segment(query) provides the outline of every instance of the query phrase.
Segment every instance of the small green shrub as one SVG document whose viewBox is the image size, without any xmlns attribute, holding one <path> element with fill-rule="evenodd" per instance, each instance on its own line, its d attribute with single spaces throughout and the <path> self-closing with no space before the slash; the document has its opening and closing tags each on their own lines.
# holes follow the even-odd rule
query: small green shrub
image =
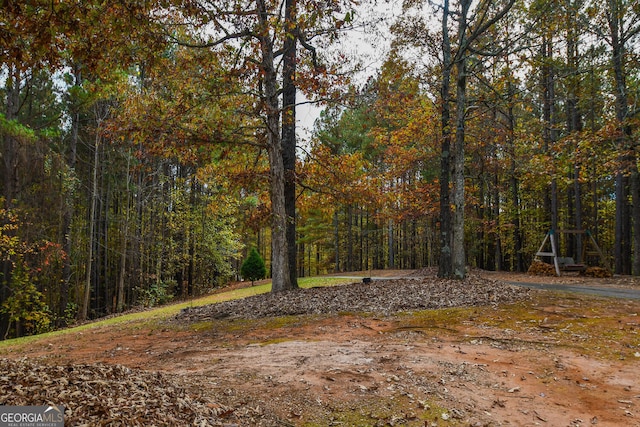
<svg viewBox="0 0 640 427">
<path fill-rule="evenodd" d="M 21 259 L 15 263 L 11 278 L 11 294 L 0 306 L 0 314 L 7 315 L 9 322 L 9 328 L 4 333 L 3 338 L 6 339 L 11 335 L 11 325 L 15 325 L 15 330 L 13 336 L 30 335 L 37 334 L 50 330 L 52 316 L 48 307 L 44 300 L 44 295 L 38 291 Z"/>
<path fill-rule="evenodd" d="M 156 281 L 150 284 L 148 288 L 137 288 L 140 303 L 146 307 L 152 307 L 165 304 L 169 302 L 173 299 L 176 282 L 173 280 L 165 280 L 163 281 Z"/>
<path fill-rule="evenodd" d="M 266 267 L 264 261 L 256 249 L 252 248 L 247 258 L 243 263 L 241 267 L 241 274 L 244 279 L 251 280 L 252 286 L 256 280 L 260 280 L 266 278 Z"/>
</svg>

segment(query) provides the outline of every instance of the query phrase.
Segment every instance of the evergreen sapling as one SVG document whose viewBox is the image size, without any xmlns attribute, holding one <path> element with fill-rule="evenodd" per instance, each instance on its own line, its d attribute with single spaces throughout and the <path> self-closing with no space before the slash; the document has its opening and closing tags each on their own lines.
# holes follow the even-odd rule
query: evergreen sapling
<svg viewBox="0 0 640 427">
<path fill-rule="evenodd" d="M 241 266 L 241 274 L 244 279 L 251 280 L 253 287 L 254 281 L 264 279 L 266 276 L 266 267 L 264 261 L 256 249 L 252 248 L 248 256 Z"/>
</svg>

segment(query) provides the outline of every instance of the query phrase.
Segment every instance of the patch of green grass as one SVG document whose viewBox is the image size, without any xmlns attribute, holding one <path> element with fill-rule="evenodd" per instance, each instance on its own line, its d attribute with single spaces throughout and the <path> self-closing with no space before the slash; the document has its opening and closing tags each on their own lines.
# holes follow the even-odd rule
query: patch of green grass
<svg viewBox="0 0 640 427">
<path fill-rule="evenodd" d="M 322 316 L 314 315 L 297 315 L 295 316 L 285 316 L 250 319 L 238 318 L 214 320 L 199 322 L 183 325 L 178 325 L 175 327 L 182 330 L 187 329 L 195 332 L 214 331 L 218 333 L 248 336 L 251 344 L 257 344 L 264 345 L 289 341 L 297 339 L 287 334 L 287 332 L 282 330 L 291 327 L 297 327 L 309 325 L 317 321 Z M 266 340 L 255 341 L 250 338 L 250 333 L 256 331 L 260 331 L 270 337 Z"/>
<path fill-rule="evenodd" d="M 260 319 L 263 320 L 260 326 L 266 329 L 279 329 L 287 327 L 296 326 L 312 323 L 314 321 L 310 318 L 315 316 L 294 316 L 290 315 L 288 316 L 282 316 L 270 318 Z"/>
<path fill-rule="evenodd" d="M 256 295 L 267 293 L 271 291 L 271 282 L 260 285 L 241 288 L 225 292 L 221 292 L 193 299 L 133 313 L 129 313 L 100 320 L 69 328 L 32 336 L 24 337 L 0 342 L 0 353 L 4 347 L 23 345 L 69 333 L 76 333 L 95 328 L 115 326 L 123 326 L 138 327 L 143 326 L 152 328 L 164 320 L 179 313 L 182 309 L 207 305 L 230 300 L 240 299 Z M 326 277 L 299 278 L 299 287 L 308 288 L 322 286 L 332 286 L 350 283 L 352 279 L 346 279 Z"/>
<path fill-rule="evenodd" d="M 313 277 L 299 278 L 298 281 L 299 287 L 304 288 L 321 287 L 341 285 L 352 283 L 355 281 L 352 279 L 333 277 L 327 277 L 319 276 L 317 277 Z"/>
<path fill-rule="evenodd" d="M 464 329 L 477 328 L 479 334 L 485 335 L 490 339 L 494 331 L 513 331 L 515 335 L 514 342 L 565 348 L 587 355 L 612 360 L 622 360 L 637 362 L 636 352 L 640 352 L 640 329 L 635 321 L 624 323 L 620 318 L 640 312 L 640 305 L 636 302 L 626 302 L 591 296 L 549 292 L 538 295 L 531 300 L 493 307 L 452 308 L 435 310 L 427 310 L 400 315 L 401 329 L 416 330 L 427 333 L 445 330 L 454 334 Z M 502 341 L 509 341 L 509 338 L 497 337 Z"/>
<path fill-rule="evenodd" d="M 462 325 L 466 321 L 476 321 L 480 311 L 477 307 L 460 307 L 456 308 L 430 309 L 400 314 L 404 329 L 431 329 L 438 330 L 443 329 L 455 331 L 455 328 Z"/>
<path fill-rule="evenodd" d="M 410 399 L 406 396 L 397 396 L 390 399 L 370 398 L 360 399 L 356 398 L 341 405 L 327 408 L 328 413 L 322 414 L 323 419 L 319 422 L 312 418 L 300 424 L 305 427 L 315 427 L 326 426 L 328 421 L 336 425 L 361 426 L 388 425 L 399 425 L 411 427 L 421 427 L 433 423 L 437 425 L 458 426 L 462 425 L 459 421 L 452 417 L 447 409 L 428 401 L 417 401 Z M 443 414 L 448 419 L 444 422 Z"/>
</svg>

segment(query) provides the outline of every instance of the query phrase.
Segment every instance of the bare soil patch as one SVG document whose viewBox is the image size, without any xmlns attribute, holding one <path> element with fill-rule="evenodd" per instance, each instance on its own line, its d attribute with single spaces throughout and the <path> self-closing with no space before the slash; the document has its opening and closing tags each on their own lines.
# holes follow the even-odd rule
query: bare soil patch
<svg viewBox="0 0 640 427">
<path fill-rule="evenodd" d="M 96 328 L 3 349 L 6 369 L 13 375 L 0 374 L 0 405 L 17 394 L 5 384 L 19 383 L 32 388 L 22 399 L 43 400 L 62 405 L 60 393 L 42 394 L 55 383 L 64 392 L 72 381 L 88 402 L 91 395 L 102 396 L 102 414 L 110 414 L 112 425 L 124 424 L 146 398 L 153 402 L 184 402 L 192 409 L 184 410 L 186 424 L 259 426 L 306 425 L 380 426 L 393 425 L 422 426 L 536 426 L 640 426 L 640 342 L 638 320 L 640 302 L 526 290 L 506 285 L 500 280 L 532 282 L 537 277 L 477 272 L 465 283 L 437 280 L 429 270 L 401 279 L 298 292 L 278 298 L 268 295 L 187 311 L 161 325 L 138 323 Z M 176 418 L 184 406 L 150 404 L 148 411 L 159 416 L 164 410 Z M 101 417 L 88 405 L 76 411 L 92 426 Z M 123 387 L 97 387 L 95 381 L 110 381 L 103 373 L 111 371 L 112 381 L 131 385 Z M 45 372 L 51 383 L 35 386 L 34 372 Z M 557 278 L 583 284 L 612 279 L 588 279 Z M 83 377 L 75 377 L 69 366 L 78 367 Z M 637 286 L 633 280 L 610 286 Z M 177 425 L 173 423 L 158 418 L 157 425 Z M 150 384 L 144 394 L 139 390 L 145 382 Z"/>
</svg>

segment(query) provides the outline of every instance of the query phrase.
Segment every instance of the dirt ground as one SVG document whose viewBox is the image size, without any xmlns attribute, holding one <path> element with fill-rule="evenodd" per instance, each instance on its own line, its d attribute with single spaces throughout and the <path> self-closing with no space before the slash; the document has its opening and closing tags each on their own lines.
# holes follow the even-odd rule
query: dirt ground
<svg viewBox="0 0 640 427">
<path fill-rule="evenodd" d="M 159 326 L 142 323 L 97 328 L 37 341 L 31 345 L 5 349 L 3 356 L 37 358 L 48 363 L 104 363 L 163 372 L 192 391 L 228 406 L 228 425 L 295 426 L 299 425 L 338 426 L 454 426 L 640 426 L 640 350 L 639 321 L 640 301 L 619 300 L 536 291 L 531 300 L 506 306 L 460 308 L 379 316 L 353 314 L 302 316 L 252 320 L 227 319 L 177 326 L 173 323 Z M 638 282 L 630 278 L 590 279 L 576 277 L 554 278 L 484 273 L 493 279 L 529 282 L 562 282 L 604 286 L 640 287 Z M 385 272 L 392 277 L 400 272 Z"/>
</svg>

